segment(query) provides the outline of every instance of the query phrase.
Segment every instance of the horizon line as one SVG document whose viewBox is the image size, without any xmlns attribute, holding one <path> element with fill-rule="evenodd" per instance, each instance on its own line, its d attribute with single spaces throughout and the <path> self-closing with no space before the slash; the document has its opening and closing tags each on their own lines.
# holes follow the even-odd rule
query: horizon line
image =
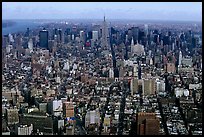
<svg viewBox="0 0 204 137">
<path fill-rule="evenodd" d="M 201 22 L 202 24 L 202 20 L 169 20 L 155 19 L 126 19 L 122 18 L 120 19 L 106 18 L 108 20 L 106 21 L 111 20 L 122 20 L 126 21 L 124 20 L 135 21 L 160 21 L 164 22 L 167 21 L 172 22 L 176 21 L 181 22 Z M 2 21 L 5 20 L 65 20 L 63 21 L 70 20 L 104 20 L 101 18 L 92 18 L 94 19 L 90 18 L 68 18 L 54 19 L 22 19 L 18 18 L 20 19 L 2 19 Z"/>
</svg>

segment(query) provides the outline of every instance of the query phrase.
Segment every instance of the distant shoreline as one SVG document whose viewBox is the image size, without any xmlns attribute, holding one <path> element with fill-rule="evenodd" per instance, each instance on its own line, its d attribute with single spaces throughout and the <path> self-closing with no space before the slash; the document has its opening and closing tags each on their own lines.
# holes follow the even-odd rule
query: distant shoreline
<svg viewBox="0 0 204 137">
<path fill-rule="evenodd" d="M 2 19 L 2 22 L 7 21 L 32 21 L 30 20 L 38 22 L 45 21 L 81 21 L 79 20 L 88 21 L 102 21 L 103 19 L 102 17 L 101 19 L 95 18 L 69 18 L 65 19 Z M 144 19 L 143 20 L 137 19 L 117 19 L 105 18 L 109 21 L 132 21 L 136 22 L 134 21 L 138 22 L 136 21 L 141 22 L 150 22 L 154 23 L 158 22 L 169 23 L 167 22 L 172 23 L 172 22 L 179 23 L 202 23 L 202 21 L 198 21 L 182 20 L 162 20 L 156 19 L 152 20 Z"/>
</svg>

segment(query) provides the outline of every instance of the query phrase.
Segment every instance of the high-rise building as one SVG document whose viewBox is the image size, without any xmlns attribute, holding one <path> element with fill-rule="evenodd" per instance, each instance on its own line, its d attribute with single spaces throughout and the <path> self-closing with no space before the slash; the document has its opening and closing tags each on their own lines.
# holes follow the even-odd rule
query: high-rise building
<svg viewBox="0 0 204 137">
<path fill-rule="evenodd" d="M 167 63 L 166 66 L 166 72 L 171 73 L 175 73 L 176 67 L 175 69 L 175 64 L 171 63 Z"/>
<path fill-rule="evenodd" d="M 114 73 L 113 68 L 110 68 L 109 71 L 109 78 L 114 78 Z"/>
<path fill-rule="evenodd" d="M 59 37 L 59 42 L 62 42 L 63 38 L 63 34 L 62 29 L 58 29 Z"/>
<path fill-rule="evenodd" d="M 104 15 L 104 19 L 102 29 L 102 47 L 105 47 L 107 50 L 109 46 L 108 45 L 108 30 L 106 20 Z"/>
<path fill-rule="evenodd" d="M 144 25 L 145 35 L 148 35 L 148 24 L 146 24 Z"/>
<path fill-rule="evenodd" d="M 136 119 L 136 134 L 139 135 L 159 135 L 159 119 L 157 119 L 155 113 L 149 113 L 143 112 L 139 112 L 138 114 L 137 112 Z"/>
<path fill-rule="evenodd" d="M 131 45 L 131 53 L 133 53 L 134 45 L 134 41 L 132 36 Z"/>
<path fill-rule="evenodd" d="M 154 79 L 144 79 L 143 91 L 144 95 L 148 95 L 155 94 L 156 90 L 156 86 L 155 81 Z"/>
<path fill-rule="evenodd" d="M 177 65 L 181 66 L 182 54 L 181 50 L 179 53 L 179 64 Z"/>
<path fill-rule="evenodd" d="M 39 37 L 40 43 L 40 47 L 43 48 L 48 49 L 48 31 L 44 29 L 41 31 L 40 30 Z"/>
<path fill-rule="evenodd" d="M 80 31 L 80 41 L 84 43 L 86 39 L 86 36 L 84 31 Z"/>
<path fill-rule="evenodd" d="M 7 117 L 6 116 L 8 124 L 9 125 L 20 123 L 19 122 L 18 109 L 16 108 L 10 108 L 12 109 L 7 109 L 6 111 L 6 115 Z"/>
<path fill-rule="evenodd" d="M 130 86 L 131 94 L 132 95 L 133 95 L 138 92 L 138 79 L 134 78 L 132 79 L 131 80 Z"/>
<path fill-rule="evenodd" d="M 25 37 L 29 37 L 30 35 L 30 29 L 28 27 L 27 30 L 25 34 Z"/>
<path fill-rule="evenodd" d="M 139 27 L 132 27 L 131 31 L 132 29 L 132 35 L 135 41 L 135 42 L 139 40 Z"/>
<path fill-rule="evenodd" d="M 69 117 L 74 117 L 74 107 L 72 102 L 64 102 L 63 105 L 63 114 L 66 118 Z"/>
<path fill-rule="evenodd" d="M 30 125 L 23 125 L 17 126 L 16 124 L 15 129 L 15 135 L 31 135 L 33 131 L 33 125 L 32 124 Z"/>
<path fill-rule="evenodd" d="M 85 127 L 87 127 L 91 124 L 95 124 L 99 125 L 100 123 L 100 114 L 98 109 L 90 111 L 89 110 L 86 114 L 85 119 Z"/>
<path fill-rule="evenodd" d="M 53 133 L 53 129 L 54 125 L 53 126 L 53 121 L 52 117 L 49 117 L 42 113 L 30 112 L 31 113 L 26 113 L 20 116 L 20 124 L 23 125 L 31 125 L 32 123 L 33 127 L 33 131 L 34 129 L 35 131 L 38 130 L 41 132 L 52 134 Z"/>
<path fill-rule="evenodd" d="M 99 40 L 98 39 L 98 31 L 92 31 L 92 39 L 95 41 Z"/>
<path fill-rule="evenodd" d="M 28 49 L 31 51 L 29 52 L 33 52 L 33 42 L 31 38 L 28 42 Z"/>
</svg>

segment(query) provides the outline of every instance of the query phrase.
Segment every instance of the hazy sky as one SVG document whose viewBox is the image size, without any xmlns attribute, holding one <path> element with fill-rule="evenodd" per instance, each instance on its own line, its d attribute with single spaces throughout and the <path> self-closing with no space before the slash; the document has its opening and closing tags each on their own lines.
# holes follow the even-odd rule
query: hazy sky
<svg viewBox="0 0 204 137">
<path fill-rule="evenodd" d="M 104 14 L 106 15 L 107 19 L 125 19 L 148 20 L 178 20 L 187 21 L 185 20 L 194 21 L 202 21 L 202 2 L 57 2 L 2 2 L 2 19 L 74 19 L 79 18 L 88 19 L 92 18 L 93 19 L 102 19 Z"/>
</svg>

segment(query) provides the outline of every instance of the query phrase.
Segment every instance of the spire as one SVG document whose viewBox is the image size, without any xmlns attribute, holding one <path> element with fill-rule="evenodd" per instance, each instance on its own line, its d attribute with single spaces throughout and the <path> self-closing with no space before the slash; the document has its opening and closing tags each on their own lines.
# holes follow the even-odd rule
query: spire
<svg viewBox="0 0 204 137">
<path fill-rule="evenodd" d="M 132 36 L 131 46 L 132 45 L 134 45 L 134 41 Z"/>
</svg>

